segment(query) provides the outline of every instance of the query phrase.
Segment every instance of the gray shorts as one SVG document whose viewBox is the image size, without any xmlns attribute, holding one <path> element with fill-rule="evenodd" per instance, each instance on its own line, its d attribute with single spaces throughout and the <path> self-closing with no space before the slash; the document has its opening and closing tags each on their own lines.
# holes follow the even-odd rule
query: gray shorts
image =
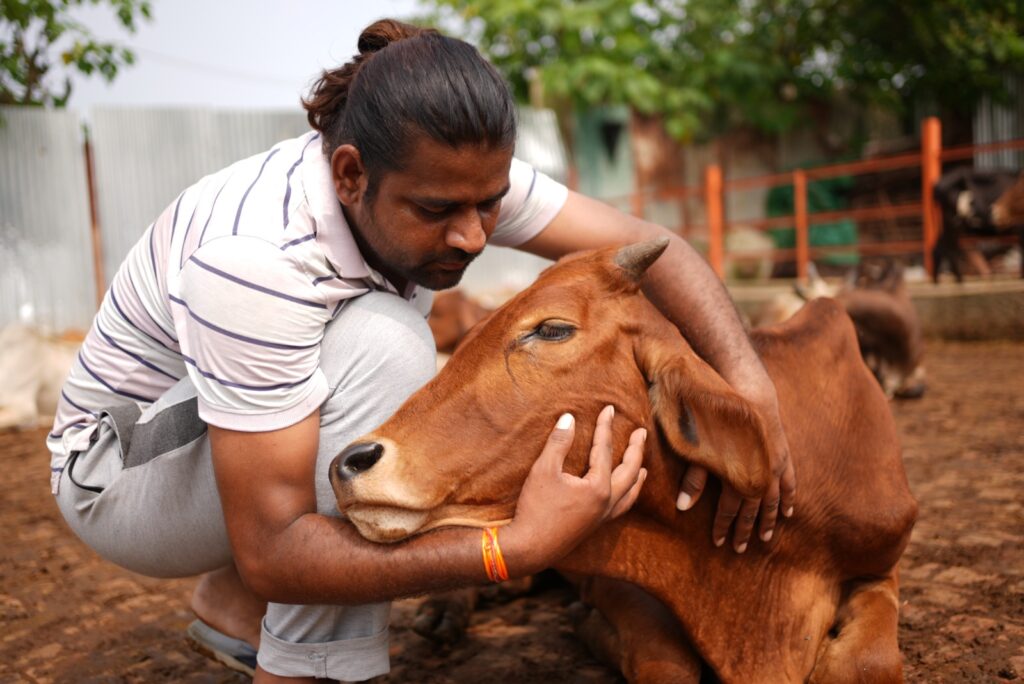
<svg viewBox="0 0 1024 684">
<path fill-rule="evenodd" d="M 70 460 L 61 477 L 56 501 L 70 527 L 101 556 L 137 573 L 158 577 L 192 576 L 230 564 L 232 557 L 212 465 L 206 427 L 198 417 L 195 388 L 186 377 L 140 414 L 135 406 L 113 408 L 103 414 L 91 447 Z M 318 513 L 337 517 L 336 502 L 327 477 L 328 464 L 341 448 L 386 420 L 408 396 L 432 377 L 436 367 L 433 341 L 423 316 L 399 296 L 372 292 L 348 303 L 325 331 L 319 360 L 332 392 L 320 409 L 321 430 L 315 481 Z M 264 619 L 258 661 L 262 668 L 277 675 L 326 677 L 357 682 L 387 672 L 389 603 L 349 606 L 286 605 L 270 603 Z"/>
</svg>

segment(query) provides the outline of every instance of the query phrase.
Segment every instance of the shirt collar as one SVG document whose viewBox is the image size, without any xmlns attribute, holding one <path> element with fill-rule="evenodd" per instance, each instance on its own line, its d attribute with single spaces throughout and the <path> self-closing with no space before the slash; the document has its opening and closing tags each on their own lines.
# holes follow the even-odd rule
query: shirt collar
<svg viewBox="0 0 1024 684">
<path fill-rule="evenodd" d="M 318 145 L 316 151 L 301 167 L 303 188 L 316 224 L 316 241 L 331 264 L 341 277 L 348 279 L 369 278 L 371 271 L 362 256 L 343 213 L 335 192 L 329 160 Z"/>
<path fill-rule="evenodd" d="M 367 279 L 378 289 L 390 291 L 408 300 L 425 301 L 428 307 L 432 297 L 428 296 L 429 290 L 410 282 L 401 294 L 387 279 L 369 266 L 363 257 L 353 236 L 335 192 L 332 173 L 329 162 L 319 145 L 315 154 L 311 155 L 307 163 L 302 164 L 302 183 L 313 216 L 316 222 L 316 241 L 335 271 L 344 279 Z"/>
</svg>

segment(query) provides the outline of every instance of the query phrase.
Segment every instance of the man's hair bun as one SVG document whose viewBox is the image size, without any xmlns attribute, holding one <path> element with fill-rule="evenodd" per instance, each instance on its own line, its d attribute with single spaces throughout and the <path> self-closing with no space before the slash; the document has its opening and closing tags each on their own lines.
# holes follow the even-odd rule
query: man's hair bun
<svg viewBox="0 0 1024 684">
<path fill-rule="evenodd" d="M 425 34 L 437 34 L 437 30 L 419 27 L 392 19 L 382 19 L 368 26 L 360 35 L 357 44 L 360 55 L 367 55 L 378 51 L 392 43 Z"/>
<path fill-rule="evenodd" d="M 392 19 L 381 19 L 363 30 L 357 42 L 359 53 L 342 66 L 322 72 L 303 101 L 310 126 L 322 134 L 322 152 L 329 158 L 340 145 L 353 144 L 359 151 L 372 181 L 385 171 L 401 168 L 414 140 L 421 135 L 453 147 L 470 144 L 512 149 L 515 143 L 515 105 L 507 84 L 470 43 L 444 36 L 435 29 L 423 28 Z"/>
</svg>

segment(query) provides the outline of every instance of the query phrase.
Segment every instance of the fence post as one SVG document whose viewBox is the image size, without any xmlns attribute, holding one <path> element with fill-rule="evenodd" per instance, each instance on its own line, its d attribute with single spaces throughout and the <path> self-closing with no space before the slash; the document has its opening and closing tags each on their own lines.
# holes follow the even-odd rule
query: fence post
<svg viewBox="0 0 1024 684">
<path fill-rule="evenodd" d="M 724 255 L 723 206 L 723 184 L 721 167 L 717 164 L 711 164 L 705 168 L 704 185 L 709 246 L 708 253 L 708 259 L 713 270 L 720 278 L 724 278 L 724 272 L 723 259 Z"/>
<path fill-rule="evenodd" d="M 797 278 L 802 281 L 806 281 L 808 274 L 809 250 L 809 232 L 807 198 L 807 179 L 806 172 L 802 169 L 796 169 L 793 174 L 795 235 Z"/>
<path fill-rule="evenodd" d="M 642 192 L 639 187 L 635 187 L 630 199 L 631 209 L 631 214 L 643 220 L 645 211 L 645 204 Z"/>
<path fill-rule="evenodd" d="M 84 143 L 84 150 L 90 217 L 90 230 L 94 271 L 95 293 L 97 310 L 102 303 L 106 288 L 103 258 L 102 238 L 100 228 L 94 177 L 92 151 L 90 142 L 87 137 Z"/>
<path fill-rule="evenodd" d="M 933 195 L 933 188 L 941 175 L 941 123 L 938 117 L 928 117 L 922 122 L 921 143 L 923 248 L 923 255 L 926 272 L 934 276 L 933 249 L 938 237 L 941 217 L 938 217 Z"/>
</svg>

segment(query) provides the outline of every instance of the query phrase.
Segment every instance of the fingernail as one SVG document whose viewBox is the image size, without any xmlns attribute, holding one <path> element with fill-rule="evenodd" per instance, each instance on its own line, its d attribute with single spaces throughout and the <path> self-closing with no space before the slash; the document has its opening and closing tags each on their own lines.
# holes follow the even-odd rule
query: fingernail
<svg viewBox="0 0 1024 684">
<path fill-rule="evenodd" d="M 682 511 L 686 511 L 691 507 L 692 503 L 692 497 L 688 493 L 684 492 L 680 492 L 678 495 L 676 505 L 678 510 Z"/>
<path fill-rule="evenodd" d="M 785 510 L 783 514 L 784 514 L 784 516 L 788 518 L 792 516 L 793 514 L 793 506 L 791 506 Z"/>
<path fill-rule="evenodd" d="M 646 429 L 644 428 L 640 428 L 640 436 L 641 442 L 645 442 L 647 438 L 648 434 Z"/>
<path fill-rule="evenodd" d="M 574 419 L 573 415 L 569 413 L 565 413 L 559 418 L 555 428 L 562 430 L 566 430 L 570 429 L 573 425 Z"/>
<path fill-rule="evenodd" d="M 615 410 L 615 409 L 613 405 L 607 405 L 606 410 L 609 414 L 609 418 L 614 418 Z"/>
<path fill-rule="evenodd" d="M 770 541 L 773 536 L 773 530 L 770 530 L 766 532 L 761 536 L 762 541 L 766 542 Z"/>
<path fill-rule="evenodd" d="M 739 554 L 740 554 L 744 553 L 747 548 L 748 544 L 744 543 L 734 549 Z"/>
<path fill-rule="evenodd" d="M 647 475 L 647 471 L 645 468 L 641 468 L 640 472 L 639 479 L 641 483 L 646 480 Z"/>
<path fill-rule="evenodd" d="M 724 543 L 726 538 L 722 537 L 721 538 L 714 540 L 714 545 L 717 547 L 721 547 Z"/>
</svg>

